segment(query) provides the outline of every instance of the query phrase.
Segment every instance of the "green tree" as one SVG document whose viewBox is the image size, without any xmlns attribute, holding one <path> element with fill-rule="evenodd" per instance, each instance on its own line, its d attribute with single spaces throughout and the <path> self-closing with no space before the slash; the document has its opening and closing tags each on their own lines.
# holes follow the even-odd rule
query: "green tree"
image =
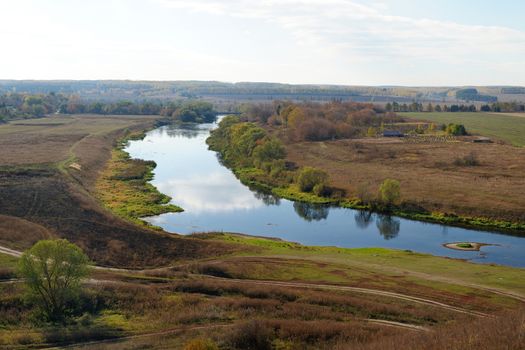
<svg viewBox="0 0 525 350">
<path fill-rule="evenodd" d="M 281 142 L 278 139 L 272 138 L 267 140 L 261 144 L 256 146 L 253 151 L 253 155 L 258 161 L 263 162 L 275 160 L 284 158 L 286 154 L 285 149 Z"/>
<path fill-rule="evenodd" d="M 305 167 L 301 169 L 297 179 L 297 182 L 300 190 L 304 192 L 311 192 L 315 187 L 320 188 L 320 186 L 325 186 L 328 181 L 328 174 L 322 170 L 311 167 Z"/>
<path fill-rule="evenodd" d="M 89 273 L 89 260 L 79 247 L 65 240 L 41 240 L 23 254 L 18 264 L 19 273 L 25 280 L 28 296 L 40 309 L 45 319 L 54 322 L 63 322 L 68 315 L 70 306 L 77 300 L 80 290 L 81 282 Z"/>
<path fill-rule="evenodd" d="M 367 137 L 375 137 L 377 136 L 377 132 L 376 128 L 372 127 L 369 127 L 367 130 Z"/>
<path fill-rule="evenodd" d="M 395 204 L 399 201 L 400 197 L 400 185 L 399 181 L 391 179 L 385 179 L 380 186 L 379 191 L 380 197 L 383 203 L 388 206 Z"/>
<path fill-rule="evenodd" d="M 446 133 L 450 135 L 460 136 L 468 134 L 467 133 L 467 132 L 464 126 L 465 125 L 450 123 L 446 128 Z"/>
</svg>

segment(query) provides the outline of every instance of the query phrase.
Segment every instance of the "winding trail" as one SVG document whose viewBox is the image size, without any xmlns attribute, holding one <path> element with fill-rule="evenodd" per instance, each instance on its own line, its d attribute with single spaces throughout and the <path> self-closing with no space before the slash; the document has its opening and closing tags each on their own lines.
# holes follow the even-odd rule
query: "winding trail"
<svg viewBox="0 0 525 350">
<path fill-rule="evenodd" d="M 22 256 L 22 252 L 11 249 L 6 247 L 0 246 L 0 253 L 2 253 L 10 256 L 17 257 L 17 258 Z"/>
<path fill-rule="evenodd" d="M 94 341 L 79 343 L 63 346 L 44 347 L 43 349 L 49 350 L 73 348 L 91 346 L 104 344 L 113 343 L 142 338 L 156 336 L 160 336 L 169 335 L 174 333 L 215 328 L 219 328 L 228 327 L 235 325 L 233 322 L 229 324 L 201 325 L 197 326 L 182 326 L 174 328 L 167 329 L 162 331 L 147 333 L 125 336 L 109 339 Z"/>
<path fill-rule="evenodd" d="M 40 349 L 52 350 L 65 349 L 80 348 L 108 344 L 149 337 L 158 336 L 163 336 L 181 332 L 185 332 L 189 331 L 231 327 L 237 325 L 237 323 L 224 323 L 224 324 L 189 326 L 182 326 L 155 332 L 132 335 L 115 338 L 85 342 L 62 346 L 44 347 Z M 421 326 L 391 321 L 375 319 L 361 319 L 359 320 L 378 325 L 405 329 L 411 331 L 426 332 L 430 332 L 431 330 L 425 327 Z"/>
<path fill-rule="evenodd" d="M 346 286 L 312 283 L 288 282 L 261 280 L 237 279 L 208 276 L 206 276 L 213 279 L 236 283 L 244 283 L 285 287 L 290 287 L 310 289 L 315 289 L 332 290 L 353 292 L 371 295 L 375 295 L 388 297 L 412 302 L 432 306 L 439 307 L 447 310 L 479 317 L 491 317 L 490 315 L 483 313 L 453 306 L 433 300 L 408 295 L 404 294 L 379 290 L 365 288 Z"/>
<path fill-rule="evenodd" d="M 206 275 L 205 278 L 222 281 L 230 283 L 246 284 L 265 285 L 280 287 L 288 287 L 310 289 L 334 290 L 381 296 L 437 307 L 450 311 L 466 314 L 479 317 L 491 317 L 490 315 L 480 312 L 466 309 L 450 305 L 434 300 L 398 293 L 381 290 L 357 287 L 312 283 L 291 282 L 267 280 L 239 279 L 218 277 Z M 470 286 L 519 300 L 524 302 L 525 300 L 523 296 L 497 289 L 480 286 L 473 284 Z M 94 266 L 97 270 L 117 272 L 136 273 L 147 271 L 148 270 L 136 270 Z M 20 257 L 22 253 L 6 247 L 0 246 L 0 252 L 15 257 Z M 90 279 L 88 283 L 115 283 L 115 281 Z M 445 278 L 444 282 L 455 284 L 455 281 L 446 279 Z M 151 269 L 155 271 L 160 269 Z M 425 274 L 424 277 L 430 277 Z"/>
</svg>

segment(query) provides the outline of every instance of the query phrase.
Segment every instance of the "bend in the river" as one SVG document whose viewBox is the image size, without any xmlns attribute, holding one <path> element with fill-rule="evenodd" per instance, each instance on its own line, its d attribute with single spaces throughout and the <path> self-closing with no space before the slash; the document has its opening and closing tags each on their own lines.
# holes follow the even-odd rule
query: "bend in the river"
<svg viewBox="0 0 525 350">
<path fill-rule="evenodd" d="M 380 247 L 409 250 L 443 256 L 466 259 L 477 262 L 525 267 L 525 238 L 497 233 L 432 224 L 344 208 L 320 206 L 286 200 L 251 190 L 240 182 L 230 170 L 221 165 L 215 152 L 208 150 L 205 141 L 215 124 L 187 125 L 168 125 L 150 131 L 143 140 L 131 141 L 126 149 L 133 158 L 153 160 L 157 163 L 153 185 L 173 198 L 173 203 L 185 209 L 184 213 L 170 213 L 145 219 L 151 223 L 171 232 L 185 234 L 197 232 L 235 232 L 279 238 L 308 245 L 350 247 Z M 479 251 L 468 251 L 454 250 L 444 247 L 445 242 L 487 242 Z"/>
</svg>

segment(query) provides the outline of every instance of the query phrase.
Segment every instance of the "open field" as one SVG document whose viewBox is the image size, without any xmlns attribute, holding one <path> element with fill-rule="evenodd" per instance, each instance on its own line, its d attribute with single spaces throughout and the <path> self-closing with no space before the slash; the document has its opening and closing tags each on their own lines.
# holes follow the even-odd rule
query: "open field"
<svg viewBox="0 0 525 350">
<path fill-rule="evenodd" d="M 227 248 L 210 247 L 197 241 L 138 227 L 129 222 L 117 218 L 107 210 L 94 198 L 95 184 L 110 157 L 117 140 L 130 132 L 143 130 L 152 127 L 157 117 L 97 116 L 57 116 L 11 123 L 0 126 L 0 144 L 2 148 L 0 155 L 0 211 L 2 218 L 0 229 L 2 244 L 14 248 L 27 248 L 41 238 L 64 237 L 82 247 L 94 261 L 101 264 L 134 267 L 166 264 L 176 259 L 199 256 L 201 254 L 214 255 L 213 249 L 223 250 Z"/>
<path fill-rule="evenodd" d="M 524 270 L 498 266 L 485 266 L 409 252 L 380 249 L 346 249 L 304 246 L 277 240 L 229 234 L 205 234 L 194 237 L 210 243 L 225 243 L 239 247 L 236 254 L 215 259 L 196 259 L 170 267 L 139 271 L 97 269 L 87 286 L 87 300 L 98 300 L 92 317 L 83 320 L 83 326 L 69 326 L 68 331 L 34 327 L 24 321 L 27 309 L 19 304 L 20 287 L 17 283 L 0 284 L 3 297 L 0 304 L 8 322 L 0 332 L 0 342 L 5 348 L 17 349 L 29 344 L 49 344 L 95 342 L 82 345 L 83 349 L 181 348 L 190 338 L 211 338 L 224 349 L 245 349 L 247 343 L 255 342 L 257 349 L 272 349 L 277 344 L 284 344 L 291 349 L 380 349 L 379 344 L 403 343 L 406 349 L 419 349 L 423 343 L 430 349 L 447 348 L 451 343 L 435 335 L 485 329 L 486 335 L 493 334 L 495 320 L 483 315 L 505 315 L 497 321 L 506 326 L 501 331 L 519 338 L 511 349 L 517 349 L 524 344 L 520 337 L 521 308 L 525 299 Z M 121 341 L 105 341 L 113 338 L 121 338 Z"/>
<path fill-rule="evenodd" d="M 291 143 L 287 145 L 287 158 L 300 166 L 312 166 L 326 171 L 330 176 L 330 182 L 334 186 L 345 190 L 350 198 L 364 192 L 375 197 L 382 181 L 387 178 L 397 179 L 401 185 L 401 199 L 414 208 L 422 208 L 430 212 L 451 213 L 468 217 L 483 217 L 493 220 L 501 220 L 525 223 L 525 179 L 522 175 L 525 171 L 525 149 L 496 143 L 488 144 L 477 144 L 469 142 L 409 143 L 398 140 L 394 142 L 363 142 L 359 139 L 349 140 Z M 479 161 L 479 166 L 462 166 L 456 164 L 456 159 L 461 159 L 473 153 Z"/>
<path fill-rule="evenodd" d="M 122 162 L 115 154 L 116 140 L 151 127 L 155 120 L 152 116 L 139 118 L 74 116 L 48 118 L 0 126 L 0 143 L 24 138 L 25 142 L 9 149 L 10 155 L 2 154 L 0 173 L 0 245 L 14 250 L 0 249 L 0 347 L 10 349 L 71 345 L 84 349 L 179 349 L 191 339 L 208 338 L 225 349 L 365 349 L 388 348 L 389 344 L 402 344 L 404 349 L 445 349 L 459 341 L 474 330 L 483 334 L 468 346 L 479 349 L 491 349 L 493 339 L 505 339 L 508 349 L 523 348 L 522 312 L 525 301 L 525 270 L 499 266 L 480 265 L 405 251 L 370 248 L 364 249 L 342 249 L 330 247 L 309 247 L 273 239 L 229 234 L 204 234 L 185 237 L 170 235 L 130 221 L 126 210 L 121 219 L 98 202 L 101 178 L 108 186 L 118 181 L 143 180 L 148 177 L 149 165 L 141 162 Z M 15 278 L 15 267 L 18 254 L 41 238 L 64 237 L 80 246 L 98 266 L 84 288 L 76 318 L 65 327 L 34 323 L 31 304 L 24 301 L 22 281 Z M 352 171 L 363 155 L 392 168 L 391 161 L 397 157 L 413 164 L 428 164 L 430 171 L 443 166 L 442 171 L 469 173 L 428 159 L 435 148 L 399 143 L 353 146 L 344 140 L 335 142 L 295 144 L 318 147 L 319 157 L 335 163 L 345 159 L 335 151 L 353 149 Z M 522 186 L 513 174 L 525 171 L 525 164 L 514 161 L 516 167 L 506 166 L 512 155 L 507 149 L 522 150 L 499 144 L 479 145 L 461 142 L 453 145 L 460 154 L 471 152 L 471 147 L 482 147 L 480 171 L 496 171 L 494 177 L 506 179 L 513 186 Z M 509 192 L 499 205 L 514 218 L 519 212 L 508 204 L 521 199 Z M 484 165 L 491 157 L 499 158 L 498 169 Z M 441 156 L 449 153 L 448 144 L 442 145 Z M 130 188 L 124 182 L 114 194 Z M 479 181 L 491 180 L 478 173 Z M 495 323 L 504 327 L 496 330 Z"/>
<path fill-rule="evenodd" d="M 525 146 L 525 120 L 523 112 L 514 114 L 508 113 L 485 113 L 481 112 L 475 113 L 436 113 L 400 113 L 400 115 L 413 119 L 430 121 L 439 124 L 443 124 L 456 123 L 465 125 L 468 132 L 496 138 L 521 147 Z"/>
</svg>

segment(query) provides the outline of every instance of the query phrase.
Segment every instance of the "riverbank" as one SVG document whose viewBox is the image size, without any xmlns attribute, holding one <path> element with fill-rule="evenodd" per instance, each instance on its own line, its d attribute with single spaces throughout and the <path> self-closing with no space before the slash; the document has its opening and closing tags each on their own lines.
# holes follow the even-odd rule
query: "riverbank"
<svg viewBox="0 0 525 350">
<path fill-rule="evenodd" d="M 124 149 L 129 141 L 143 139 L 147 130 L 139 132 L 130 133 L 117 142 L 117 146 L 112 150 L 111 155 L 104 170 L 95 185 L 97 197 L 103 204 L 107 208 L 117 215 L 136 224 L 150 226 L 147 222 L 141 220 L 142 217 L 153 216 L 168 213 L 183 212 L 181 207 L 169 203 L 172 199 L 167 195 L 162 193 L 149 182 L 153 179 L 153 171 L 156 166 L 155 162 L 150 160 L 132 159 Z"/>
<path fill-rule="evenodd" d="M 471 216 L 439 211 L 440 210 L 427 211 L 419 204 L 408 201 L 402 201 L 400 205 L 395 206 L 391 205 L 388 210 L 384 210 L 384 206 L 366 203 L 359 199 L 350 197 L 344 194 L 347 190 L 332 189 L 332 194 L 328 196 L 319 196 L 314 193 L 301 191 L 296 182 L 300 168 L 290 166 L 286 169 L 279 169 L 275 172 L 275 164 L 280 165 L 277 160 L 268 160 L 259 167 L 254 166 L 261 163 L 251 155 L 259 141 L 270 137 L 266 131 L 257 127 L 252 123 L 243 123 L 238 120 L 230 119 L 207 139 L 210 150 L 217 151 L 226 166 L 231 170 L 242 183 L 252 188 L 258 189 L 285 199 L 319 205 L 330 205 L 353 209 L 377 212 L 381 214 L 393 215 L 407 219 L 454 226 L 473 229 L 494 230 L 519 235 L 525 234 L 525 223 L 511 221 L 480 216 Z M 230 140 L 230 132 L 236 132 L 242 135 L 238 139 L 243 139 L 246 145 L 232 145 L 236 141 Z M 235 148 L 241 149 L 250 145 L 253 150 L 240 159 Z M 313 161 L 306 164 L 323 170 L 326 168 Z M 337 166 L 354 167 L 354 163 L 348 164 L 338 162 Z M 368 197 L 373 198 L 376 190 L 368 190 Z M 249 140 L 255 135 L 260 138 L 257 140 Z M 243 131 L 247 134 L 243 136 L 239 131 Z M 341 168 L 340 173 L 346 169 Z M 432 197 L 427 199 L 432 202 Z M 287 156 L 286 161 L 291 160 Z M 436 193 L 429 190 L 431 194 Z"/>
<path fill-rule="evenodd" d="M 230 168 L 242 183 L 252 188 L 266 191 L 281 198 L 317 205 L 324 205 L 337 206 L 350 209 L 362 210 L 401 217 L 407 219 L 472 229 L 492 230 L 519 235 L 517 236 L 525 235 L 525 224 L 520 224 L 506 221 L 502 221 L 485 218 L 458 216 L 453 214 L 441 213 L 437 212 L 429 213 L 414 211 L 408 211 L 401 208 L 392 207 L 389 211 L 379 211 L 372 206 L 361 202 L 358 199 L 321 197 L 311 193 L 302 192 L 295 186 L 281 187 L 277 184 L 269 182 L 263 182 L 255 175 L 260 173 L 256 169 L 250 168 Z"/>
</svg>

